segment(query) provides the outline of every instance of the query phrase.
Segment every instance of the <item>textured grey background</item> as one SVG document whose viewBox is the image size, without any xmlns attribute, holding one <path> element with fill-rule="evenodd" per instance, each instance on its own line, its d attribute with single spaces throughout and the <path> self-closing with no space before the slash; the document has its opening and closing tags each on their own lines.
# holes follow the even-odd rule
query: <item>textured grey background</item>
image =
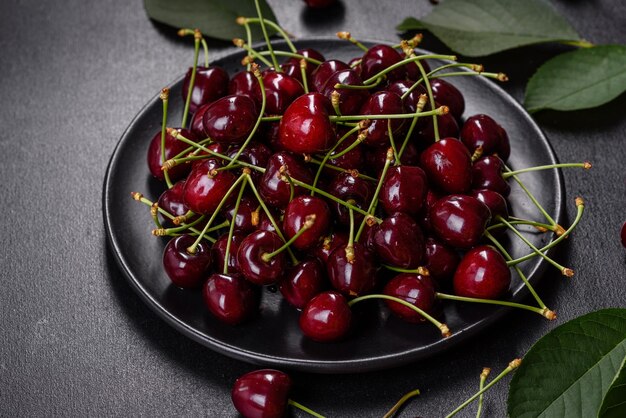
<svg viewBox="0 0 626 418">
<path fill-rule="evenodd" d="M 101 211 L 102 183 L 108 159 L 125 127 L 142 106 L 165 85 L 180 75 L 191 61 L 192 48 L 175 37 L 174 32 L 147 20 L 141 1 L 68 1 L 3 0 L 0 4 L 0 190 L 2 213 L 0 220 L 0 416 L 236 416 L 228 395 L 235 377 L 255 367 L 219 355 L 183 337 L 156 317 L 132 291 L 107 250 Z M 554 273 L 546 275 L 538 291 L 559 315 L 559 322 L 547 322 L 534 315 L 516 311 L 478 338 L 427 361 L 398 369 L 361 375 L 334 376 L 294 374 L 297 385 L 294 398 L 328 416 L 381 416 L 404 392 L 421 387 L 422 396 L 405 409 L 402 416 L 440 416 L 475 391 L 482 366 L 501 370 L 513 357 L 522 356 L 536 340 L 561 322 L 602 307 L 625 306 L 625 252 L 619 242 L 619 229 L 626 216 L 624 161 L 626 156 L 626 95 L 595 110 L 567 113 L 545 112 L 535 117 L 549 137 L 561 161 L 591 160 L 596 164 L 591 172 L 569 171 L 565 173 L 570 220 L 573 214 L 573 197 L 585 196 L 588 210 L 580 227 L 558 255 L 561 262 L 576 269 L 577 275 L 569 281 Z M 395 25 L 406 15 L 421 16 L 433 6 L 426 0 L 345 0 L 331 13 L 309 13 L 300 0 L 270 1 L 282 25 L 298 37 L 327 35 L 343 28 L 359 37 L 396 41 Z M 626 43 L 626 4 L 620 1 L 561 0 L 552 2 L 587 39 L 595 43 Z M 554 54 L 559 47 L 525 48 L 481 60 L 487 67 L 507 72 L 513 80 L 504 86 L 519 101 L 533 68 Z M 502 383 L 487 395 L 486 412 L 489 416 L 505 416 L 507 383 Z M 227 44 L 211 42 L 215 57 L 231 50 Z M 444 52 L 445 48 L 429 36 L 422 47 Z"/>
</svg>

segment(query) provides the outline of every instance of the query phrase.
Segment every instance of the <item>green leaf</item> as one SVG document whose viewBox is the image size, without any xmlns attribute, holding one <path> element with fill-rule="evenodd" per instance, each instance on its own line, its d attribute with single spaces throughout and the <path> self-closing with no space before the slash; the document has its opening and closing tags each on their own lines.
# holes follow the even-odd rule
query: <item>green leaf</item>
<svg viewBox="0 0 626 418">
<path fill-rule="evenodd" d="M 612 100 L 626 90 L 626 46 L 620 45 L 608 45 L 589 48 L 585 48 L 559 55 L 543 64 L 532 77 L 527 85 L 525 101 L 526 108 L 532 112 L 542 109 L 571 110 L 589 108 L 597 106 Z"/>
<path fill-rule="evenodd" d="M 433 8 L 431 13 L 421 19 L 406 19 L 398 26 L 399 30 L 427 29 L 454 51 L 467 56 L 481 56 L 525 45 L 557 41 L 579 41 L 580 37 L 564 18 L 559 15 L 546 3 L 540 0 L 447 0 Z"/>
<path fill-rule="evenodd" d="M 508 413 L 511 418 L 526 417 L 596 417 L 602 401 L 620 368 L 626 355 L 626 309 L 607 309 L 588 314 L 563 324 L 539 340 L 528 352 L 510 384 L 508 402 Z"/>
<path fill-rule="evenodd" d="M 254 1 L 250 0 L 144 0 L 144 6 L 149 17 L 162 23 L 178 28 L 199 28 L 205 36 L 229 41 L 236 37 L 246 39 L 245 29 L 234 21 L 240 16 L 249 17 L 257 17 Z M 276 21 L 274 13 L 264 0 L 259 0 L 264 18 Z M 251 25 L 255 39 L 260 41 L 262 34 L 258 25 Z M 274 32 L 267 28 L 270 33 Z"/>
<path fill-rule="evenodd" d="M 602 403 L 598 417 L 601 418 L 621 418 L 626 417 L 626 357 L 621 366 L 620 371 L 611 385 Z"/>
</svg>

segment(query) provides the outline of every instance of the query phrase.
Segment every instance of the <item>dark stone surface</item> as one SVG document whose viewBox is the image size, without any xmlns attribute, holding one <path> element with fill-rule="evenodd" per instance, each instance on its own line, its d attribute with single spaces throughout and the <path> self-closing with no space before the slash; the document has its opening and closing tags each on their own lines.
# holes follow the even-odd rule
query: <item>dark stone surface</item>
<svg viewBox="0 0 626 418">
<path fill-rule="evenodd" d="M 155 316 L 132 291 L 107 250 L 101 211 L 102 184 L 107 162 L 120 136 L 134 115 L 159 89 L 183 73 L 191 58 L 191 48 L 173 35 L 174 31 L 148 21 L 140 1 L 88 1 L 40 2 L 32 0 L 4 0 L 0 5 L 0 92 L 3 98 L 0 115 L 0 194 L 4 213 L 0 220 L 1 276 L 0 309 L 0 416 L 237 416 L 230 402 L 229 391 L 235 377 L 255 367 L 220 355 L 183 337 Z M 450 410 L 476 390 L 483 365 L 500 371 L 514 357 L 522 356 L 536 340 L 561 322 L 603 307 L 624 306 L 625 253 L 619 242 L 619 229 L 626 217 L 625 178 L 622 165 L 626 157 L 625 95 L 598 109 L 569 113 L 543 112 L 535 118 L 548 135 L 561 161 L 591 160 L 596 164 L 591 172 L 569 171 L 565 173 L 570 220 L 574 215 L 573 198 L 584 195 L 588 209 L 581 226 L 559 253 L 560 262 L 577 270 L 574 279 L 565 279 L 557 273 L 547 274 L 538 289 L 548 305 L 560 313 L 558 322 L 546 322 L 532 313 L 515 312 L 479 337 L 434 358 L 399 369 L 360 375 L 293 375 L 297 385 L 293 398 L 328 416 L 380 416 L 406 391 L 420 387 L 423 395 L 404 410 L 404 416 L 438 416 Z M 280 23 L 298 37 L 328 35 L 343 28 L 362 38 L 396 40 L 395 24 L 407 15 L 420 16 L 433 6 L 426 0 L 384 2 L 345 0 L 331 13 L 306 12 L 302 1 L 271 1 Z M 594 43 L 626 43 L 626 5 L 618 1 L 559 1 L 553 3 L 582 35 Z M 535 67 L 558 51 L 558 47 L 525 48 L 479 60 L 489 67 L 509 73 L 512 79 L 504 88 L 520 101 L 525 83 Z M 496 386 L 486 398 L 487 416 L 505 416 L 507 383 Z M 437 41 L 428 36 L 423 48 L 445 51 Z M 210 43 L 216 56 L 229 50 L 225 43 Z M 473 408 L 463 416 L 474 416 Z"/>
</svg>

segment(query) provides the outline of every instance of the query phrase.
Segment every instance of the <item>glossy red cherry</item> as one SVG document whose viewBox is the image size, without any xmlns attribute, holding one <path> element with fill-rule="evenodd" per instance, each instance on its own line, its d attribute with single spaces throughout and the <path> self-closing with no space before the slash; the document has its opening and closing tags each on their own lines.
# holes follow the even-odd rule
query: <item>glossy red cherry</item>
<svg viewBox="0 0 626 418">
<path fill-rule="evenodd" d="M 444 196 L 444 195 L 433 190 L 429 189 L 426 194 L 425 204 L 420 212 L 418 219 L 423 230 L 430 233 L 433 229 L 430 220 L 430 211 L 432 207 L 438 200 Z"/>
<path fill-rule="evenodd" d="M 211 215 L 216 210 L 226 193 L 235 182 L 236 178 L 234 174 L 228 170 L 216 172 L 214 171 L 221 166 L 217 160 L 213 159 L 207 159 L 195 167 L 189 175 L 185 183 L 184 194 L 184 201 L 191 210 L 196 213 Z M 233 200 L 236 197 L 234 193 L 229 197 Z"/>
<path fill-rule="evenodd" d="M 211 251 L 213 263 L 216 271 L 221 272 L 223 271 L 228 240 L 228 233 L 225 233 L 220 236 L 212 246 Z M 229 250 L 228 265 L 228 273 L 239 272 L 240 270 L 237 258 L 238 249 L 246 235 L 242 232 L 235 231 L 231 238 L 231 245 Z"/>
<path fill-rule="evenodd" d="M 439 103 L 448 107 L 451 114 L 459 121 L 465 109 L 465 102 L 462 93 L 452 84 L 440 78 L 435 78 L 429 81 L 433 94 L 434 100 Z"/>
<path fill-rule="evenodd" d="M 371 95 L 361 108 L 360 114 L 365 115 L 373 115 L 400 114 L 405 113 L 401 98 L 396 93 L 385 91 L 381 91 Z M 389 119 L 375 119 L 370 121 L 367 131 L 367 136 L 364 143 L 373 146 L 389 146 L 390 144 L 388 124 L 389 126 Z M 401 131 L 403 124 L 403 119 L 392 119 L 390 125 L 396 143 L 398 143 L 398 136 Z"/>
<path fill-rule="evenodd" d="M 248 71 L 242 71 L 235 74 L 232 78 L 229 83 L 228 90 L 228 95 L 244 95 L 256 100 L 255 89 L 258 89 L 258 81 L 252 72 Z M 261 102 L 256 103 L 260 106 Z"/>
<path fill-rule="evenodd" d="M 422 78 L 422 75 L 416 63 L 412 62 L 405 65 L 406 72 L 407 72 L 406 76 L 408 80 L 414 82 Z M 420 62 L 425 72 L 425 73 L 429 73 L 431 70 L 430 66 L 427 61 L 422 59 Z M 401 54 L 402 59 L 406 59 L 406 55 L 403 51 Z M 416 54 L 419 55 L 421 54 Z"/>
<path fill-rule="evenodd" d="M 280 171 L 281 167 L 286 166 L 289 174 L 292 179 L 296 179 L 306 183 L 311 184 L 313 180 L 313 175 L 302 159 L 287 152 L 278 152 L 270 157 L 264 174 L 259 181 L 259 191 L 266 204 L 272 207 L 282 208 L 286 207 L 289 202 L 290 194 L 290 186 L 288 182 L 283 180 L 283 176 Z M 308 191 L 298 186 L 294 186 L 294 195 L 297 196 Z"/>
<path fill-rule="evenodd" d="M 285 415 L 288 404 L 289 393 L 291 389 L 292 383 L 288 375 L 277 370 L 268 369 L 264 369 L 247 373 L 236 380 L 231 392 L 231 397 L 233 404 L 239 413 L 245 418 L 280 418 Z"/>
<path fill-rule="evenodd" d="M 165 190 L 160 196 L 158 200 L 158 206 L 175 217 L 185 215 L 189 210 L 188 206 L 184 202 L 183 194 L 185 183 L 183 179 L 174 184 L 172 188 Z M 173 225 L 168 217 L 160 221 L 166 225 Z"/>
<path fill-rule="evenodd" d="M 363 89 L 357 89 L 335 88 L 335 84 L 341 84 L 353 86 L 362 86 L 362 79 L 354 69 L 345 69 L 334 72 L 330 77 L 324 86 L 322 93 L 330 100 L 332 100 L 332 94 L 336 91 L 339 95 L 339 108 L 342 115 L 350 115 L 357 114 L 366 100 L 370 95 L 368 91 Z"/>
<path fill-rule="evenodd" d="M 321 92 L 326 84 L 331 75 L 337 71 L 341 70 L 350 69 L 349 65 L 339 60 L 329 60 L 324 62 L 312 73 L 312 86 L 309 87 L 314 91 Z"/>
<path fill-rule="evenodd" d="M 453 279 L 454 289 L 455 294 L 461 296 L 486 299 L 495 299 L 502 296 L 509 288 L 511 280 L 511 274 L 504 258 L 496 249 L 490 246 L 479 246 L 468 251 L 463 258 L 458 266 Z"/>
<path fill-rule="evenodd" d="M 457 252 L 431 237 L 426 238 L 424 266 L 428 271 L 430 276 L 437 285 L 444 286 L 450 283 L 456 269 L 460 261 L 460 258 Z"/>
<path fill-rule="evenodd" d="M 300 327 L 304 335 L 313 340 L 320 342 L 326 342 L 335 341 L 345 336 L 348 332 L 351 324 L 352 316 L 351 310 L 344 296 L 339 293 L 332 291 L 327 291 L 319 294 L 309 301 L 301 313 L 299 320 Z"/>
<path fill-rule="evenodd" d="M 330 158 L 327 163 L 334 166 L 349 170 L 361 170 L 363 167 L 364 153 L 362 145 L 357 145 L 346 153 L 337 158 Z M 335 155 L 344 150 L 351 145 L 352 145 L 357 138 L 357 134 L 355 132 L 354 134 L 345 139 L 330 156 Z M 333 178 L 341 172 L 325 167 L 323 173 L 326 178 Z M 338 139 L 346 133 L 345 128 L 337 127 L 337 137 Z"/>
<path fill-rule="evenodd" d="M 246 140 L 252 131 L 257 121 L 259 115 L 257 106 L 250 97 L 243 95 L 230 95 L 213 102 L 203 115 L 203 122 L 205 134 L 214 141 L 229 144 L 239 144 Z"/>
<path fill-rule="evenodd" d="M 508 159 L 510 152 L 510 146 L 508 136 L 503 128 L 493 119 L 489 115 L 479 114 L 468 118 L 463 125 L 460 135 L 461 140 L 472 153 L 479 147 L 482 147 L 482 155 L 489 155 L 496 154 L 505 161 Z"/>
<path fill-rule="evenodd" d="M 261 209 L 260 205 L 256 197 L 252 196 L 244 195 L 239 203 L 237 214 L 233 221 L 233 216 L 235 207 L 235 203 L 229 203 L 222 212 L 225 218 L 232 223 L 234 222 L 234 230 L 249 233 L 257 229 L 259 220 L 259 216 Z"/>
<path fill-rule="evenodd" d="M 305 48 L 299 49 L 295 53 L 308 58 L 314 59 L 321 62 L 325 62 L 325 59 L 321 52 L 315 49 L 311 48 Z M 293 57 L 286 59 L 286 64 L 293 64 L 300 65 L 300 59 Z M 311 64 L 307 71 L 312 71 L 318 67 Z"/>
<path fill-rule="evenodd" d="M 403 104 L 407 112 L 416 113 L 418 102 L 421 95 L 427 95 L 427 92 L 424 86 L 421 84 L 406 95 L 406 96 L 403 100 Z M 397 94 L 401 97 L 406 94 L 413 85 L 413 82 L 405 80 L 397 80 L 389 85 L 386 90 Z M 418 118 L 417 130 L 423 128 L 426 124 L 427 117 Z M 428 107 L 430 109 L 427 101 L 423 111 Z"/>
<path fill-rule="evenodd" d="M 336 3 L 337 0 L 304 0 L 304 1 L 308 7 L 315 8 L 325 8 L 331 6 Z"/>
<path fill-rule="evenodd" d="M 239 154 L 238 161 L 245 162 L 260 167 L 265 167 L 269 161 L 273 151 L 266 145 L 260 142 L 254 140 L 249 142 L 243 151 Z M 236 146 L 230 148 L 226 154 L 233 159 L 238 154 L 240 147 Z M 256 170 L 251 170 L 251 177 L 256 180 L 260 178 L 262 174 Z"/>
<path fill-rule="evenodd" d="M 361 75 L 364 80 L 368 79 L 383 70 L 399 62 L 403 59 L 399 52 L 390 46 L 379 44 L 368 49 L 363 56 L 361 62 Z M 391 81 L 393 81 L 405 78 L 406 74 L 406 68 L 402 66 L 386 74 L 386 78 Z"/>
<path fill-rule="evenodd" d="M 203 118 L 204 114 L 213 102 L 202 105 L 198 108 L 193 115 L 190 124 L 189 128 L 194 134 L 198 138 L 205 138 L 206 136 L 204 129 L 204 125 Z"/>
<path fill-rule="evenodd" d="M 340 231 L 333 231 L 333 233 L 323 238 L 323 239 L 313 251 L 315 255 L 325 266 L 331 253 L 340 245 L 347 244 L 348 240 L 348 234 Z"/>
<path fill-rule="evenodd" d="M 472 167 L 472 187 L 475 189 L 486 189 L 494 191 L 506 197 L 510 194 L 510 186 L 507 181 L 503 178 L 502 173 L 504 172 L 505 166 L 502 160 L 496 156 L 484 156 L 475 161 Z"/>
<path fill-rule="evenodd" d="M 383 169 L 386 160 L 387 152 L 387 148 L 383 147 L 367 147 L 365 150 L 365 166 L 367 169 L 367 173 L 376 177 L 379 177 Z M 419 163 L 419 152 L 416 146 L 413 142 L 409 142 L 406 147 L 405 150 L 400 159 L 401 165 L 414 166 Z"/>
<path fill-rule="evenodd" d="M 284 243 L 276 233 L 265 231 L 256 231 L 246 237 L 240 245 L 237 254 L 237 259 L 241 273 L 249 281 L 258 285 L 268 285 L 273 284 L 280 280 L 284 274 L 287 266 L 287 261 L 285 256 L 285 252 L 280 252 L 267 261 L 263 259 L 263 255 L 271 253 L 281 248 Z"/>
<path fill-rule="evenodd" d="M 296 79 L 302 83 L 302 73 L 300 65 L 300 59 L 292 57 L 282 64 L 281 67 L 284 73 Z M 309 48 L 305 48 L 296 51 L 296 53 L 308 58 L 312 58 L 321 62 L 325 61 L 324 56 L 317 50 Z M 307 80 L 307 84 L 310 88 L 312 85 L 312 73 L 319 67 L 307 60 L 305 67 L 305 73 Z"/>
<path fill-rule="evenodd" d="M 197 245 L 194 253 L 191 253 L 186 250 L 195 242 L 196 238 L 189 235 L 181 235 L 171 239 L 165 248 L 163 255 L 163 266 L 168 276 L 175 285 L 184 288 L 192 288 L 197 286 L 206 278 L 206 274 L 211 266 L 211 258 L 210 245 L 207 240 L 203 240 Z"/>
<path fill-rule="evenodd" d="M 302 195 L 293 199 L 286 207 L 283 223 L 283 229 L 288 240 L 299 232 L 305 224 L 307 218 L 312 215 L 315 216 L 313 225 L 299 236 L 291 245 L 298 250 L 305 250 L 314 247 L 323 237 L 328 231 L 331 221 L 331 214 L 327 203 L 319 197 L 307 195 Z"/>
<path fill-rule="evenodd" d="M 436 302 L 435 288 L 433 283 L 429 276 L 411 273 L 402 273 L 390 280 L 385 286 L 383 292 L 384 294 L 402 299 L 419 308 L 428 314 L 433 312 Z M 427 321 L 422 315 L 406 306 L 390 300 L 385 300 L 386 304 L 393 314 L 406 321 L 412 323 L 417 323 Z"/>
<path fill-rule="evenodd" d="M 161 141 L 161 132 L 159 131 L 152 139 L 149 145 L 147 156 L 148 167 L 152 176 L 159 180 L 164 181 L 164 174 L 161 168 L 162 164 Z M 165 142 L 165 161 L 174 157 L 187 149 L 190 145 L 178 140 L 166 131 Z M 167 171 L 172 182 L 178 180 L 186 176 L 189 172 L 190 166 L 186 164 L 180 164 Z M 198 141 L 198 137 L 190 131 L 186 129 L 181 129 L 180 134 L 184 137 L 193 141 Z"/>
<path fill-rule="evenodd" d="M 499 216 L 505 219 L 508 219 L 509 215 L 508 205 L 506 199 L 500 194 L 494 191 L 486 189 L 481 189 L 479 190 L 474 190 L 471 192 L 471 196 L 475 197 L 487 206 L 490 210 L 493 222 Z"/>
<path fill-rule="evenodd" d="M 388 215 L 399 212 L 413 216 L 417 216 L 424 204 L 428 188 L 426 175 L 421 168 L 413 166 L 394 166 L 389 169 L 383 183 L 379 198 L 380 204 Z"/>
<path fill-rule="evenodd" d="M 315 296 L 323 291 L 327 286 L 324 269 L 318 259 L 310 259 L 302 261 L 288 270 L 285 277 L 281 281 L 279 285 L 279 289 L 284 298 L 293 306 L 299 309 L 304 308 L 309 301 Z"/>
<path fill-rule="evenodd" d="M 442 138 L 449 138 L 447 137 L 457 138 L 459 133 L 459 127 L 455 117 L 450 113 L 437 116 L 439 137 Z M 421 143 L 426 144 L 432 144 L 435 140 L 435 135 L 432 117 L 422 117 L 418 124 L 420 126 L 418 133 Z M 424 111 L 432 110 L 429 104 L 424 107 Z M 440 104 L 436 102 L 435 104 L 436 108 L 440 106 Z"/>
<path fill-rule="evenodd" d="M 384 219 L 382 223 L 376 226 L 373 238 L 376 252 L 382 261 L 390 265 L 406 269 L 411 268 L 417 268 L 420 264 L 424 256 L 425 247 L 423 234 L 417 223 L 410 217 L 403 213 L 396 213 L 389 217 Z"/>
<path fill-rule="evenodd" d="M 431 225 L 438 238 L 446 244 L 456 248 L 470 248 L 478 244 L 491 217 L 489 209 L 484 203 L 474 197 L 461 195 L 448 195 L 438 200 L 432 207 L 430 211 L 430 219 Z"/>
<path fill-rule="evenodd" d="M 226 155 L 229 148 L 229 146 L 225 144 L 221 143 L 212 143 L 204 146 L 206 149 L 212 152 L 224 155 Z M 217 157 L 213 156 L 207 151 L 202 150 L 197 153 L 197 155 L 202 155 L 210 156 L 221 164 L 227 163 L 229 162 Z M 205 160 L 200 159 L 192 162 L 192 169 L 198 166 L 203 164 Z"/>
<path fill-rule="evenodd" d="M 190 113 L 195 113 L 198 108 L 204 104 L 211 103 L 227 94 L 229 79 L 228 73 L 222 67 L 211 67 L 197 66 L 194 84 L 192 91 L 189 109 Z M 183 102 L 187 100 L 192 69 L 190 67 L 184 78 L 182 90 Z"/>
<path fill-rule="evenodd" d="M 330 255 L 327 262 L 327 269 L 328 277 L 333 287 L 346 296 L 354 297 L 369 293 L 373 290 L 376 284 L 376 267 L 373 256 L 364 246 L 359 243 L 355 243 L 351 252 L 346 245 L 338 246 Z"/>
<path fill-rule="evenodd" d="M 304 94 L 304 90 L 302 84 L 295 78 L 280 72 L 271 70 L 263 72 L 263 81 L 266 98 L 266 104 L 265 113 L 270 115 L 283 114 L 287 108 L 295 99 Z M 257 103 L 262 103 L 261 91 L 257 82 L 254 92 Z"/>
<path fill-rule="evenodd" d="M 232 273 L 227 275 L 214 273 L 210 276 L 203 286 L 203 290 L 202 294 L 205 305 L 211 314 L 216 317 L 220 321 L 230 325 L 236 325 L 252 317 L 258 308 L 259 299 L 257 289 L 249 282 L 237 273 Z"/>
<path fill-rule="evenodd" d="M 444 191 L 450 193 L 464 193 L 469 191 L 471 187 L 472 173 L 471 156 L 463 144 L 455 138 L 444 138 L 428 147 L 421 155 L 420 160 L 429 182 Z"/>
<path fill-rule="evenodd" d="M 332 110 L 332 106 L 327 98 L 318 93 L 309 93 L 298 98 L 288 107 L 280 123 L 279 134 L 279 142 L 283 149 L 296 153 L 319 153 L 327 151 L 336 141 L 336 135 L 328 115 Z"/>
<path fill-rule="evenodd" d="M 374 193 L 375 185 L 371 182 L 363 179 L 362 177 L 354 176 L 349 173 L 345 172 L 337 175 L 326 189 L 332 195 L 344 201 L 351 201 L 352 205 L 367 210 Z M 345 206 L 334 201 L 330 201 L 330 205 L 336 217 L 335 219 L 338 224 L 345 225 L 349 225 L 349 211 Z M 363 215 L 354 212 L 355 222 L 359 222 L 363 219 Z"/>
</svg>

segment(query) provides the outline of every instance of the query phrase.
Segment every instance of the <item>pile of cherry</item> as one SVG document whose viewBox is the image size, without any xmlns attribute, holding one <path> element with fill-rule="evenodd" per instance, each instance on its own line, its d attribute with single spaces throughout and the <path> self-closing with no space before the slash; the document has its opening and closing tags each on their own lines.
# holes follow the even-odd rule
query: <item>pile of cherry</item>
<svg viewBox="0 0 626 418">
<path fill-rule="evenodd" d="M 255 319 L 263 285 L 280 291 L 288 303 L 300 311 L 300 326 L 305 336 L 317 341 L 332 341 L 345 337 L 351 326 L 351 305 L 365 299 L 382 298 L 392 313 L 409 322 L 432 321 L 446 337 L 451 331 L 436 318 L 441 300 L 502 304 L 532 310 L 552 320 L 555 316 L 531 289 L 539 307 L 506 302 L 513 268 L 530 287 L 517 264 L 534 256 L 542 256 L 568 276 L 573 272 L 550 259 L 543 253 L 568 235 L 582 215 L 583 200 L 577 200 L 579 212 L 575 222 L 566 232 L 547 215 L 544 223 L 510 217 L 506 200 L 511 188 L 506 179 L 518 176 L 505 165 L 511 150 L 506 130 L 487 114 L 464 117 L 464 95 L 443 77 L 488 74 L 475 64 L 449 64 L 431 71 L 426 59 L 453 58 L 436 55 L 415 55 L 417 37 L 398 46 L 376 45 L 368 49 L 345 33 L 339 35 L 365 50 L 348 63 L 327 58 L 314 49 L 296 50 L 288 40 L 289 51 L 255 50 L 241 39 L 234 42 L 249 52 L 243 63 L 248 68 L 231 76 L 218 66 L 196 66 L 201 35 L 195 31 L 195 62 L 184 78 L 183 95 L 186 105 L 181 129 L 167 128 L 168 89 L 162 91 L 164 109 L 163 128 L 149 144 L 147 159 L 151 174 L 168 186 L 154 204 L 137 192 L 132 197 L 151 205 L 156 236 L 172 236 L 163 253 L 163 267 L 174 284 L 182 288 L 201 288 L 206 308 L 217 319 L 231 325 Z M 558 237 L 542 249 L 526 241 L 532 251 L 528 256 L 513 261 L 496 237 L 508 228 L 525 240 L 515 225 L 522 224 Z M 462 66 L 471 69 L 455 73 L 440 70 Z M 259 19 L 244 19 L 243 24 L 258 23 Z M 194 115 L 186 127 L 187 112 Z"/>
</svg>

